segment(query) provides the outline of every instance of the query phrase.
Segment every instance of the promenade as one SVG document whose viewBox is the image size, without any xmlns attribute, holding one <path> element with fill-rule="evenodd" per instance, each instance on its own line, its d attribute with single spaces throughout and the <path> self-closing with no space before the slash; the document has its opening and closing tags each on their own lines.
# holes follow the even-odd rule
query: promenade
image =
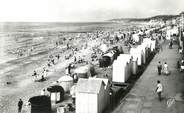
<svg viewBox="0 0 184 113">
<path fill-rule="evenodd" d="M 177 44 L 173 44 L 173 49 L 169 49 L 168 45 L 168 41 L 166 41 L 166 42 L 162 44 L 163 50 L 163 51 L 155 55 L 155 56 L 148 66 L 147 68 L 142 75 L 136 82 L 133 87 L 130 91 L 121 101 L 117 108 L 114 109 L 113 113 L 184 113 L 184 84 L 184 73 L 179 72 L 177 68 L 177 62 L 180 58 L 181 60 L 181 56 L 178 52 L 178 48 Z M 158 61 L 161 61 L 161 63 L 167 62 L 168 65 L 171 72 L 172 73 L 168 76 L 163 75 L 159 76 L 157 73 L 157 65 Z M 160 80 L 164 88 L 164 91 L 162 95 L 163 98 L 161 102 L 158 99 L 157 93 L 155 91 L 157 83 L 157 80 Z"/>
</svg>

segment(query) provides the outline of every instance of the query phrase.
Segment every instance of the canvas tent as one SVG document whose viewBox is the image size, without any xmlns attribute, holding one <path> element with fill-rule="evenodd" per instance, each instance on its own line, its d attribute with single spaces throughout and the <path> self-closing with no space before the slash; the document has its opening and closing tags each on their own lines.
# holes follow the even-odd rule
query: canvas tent
<svg viewBox="0 0 184 113">
<path fill-rule="evenodd" d="M 74 70 L 74 73 L 77 74 L 78 77 L 81 78 L 87 78 L 88 76 L 89 71 L 89 67 L 90 66 L 87 65 L 79 67 Z"/>
<path fill-rule="evenodd" d="M 61 77 L 57 80 L 59 84 L 59 85 L 63 87 L 64 91 L 66 92 L 70 91 L 70 90 L 74 83 L 73 82 L 73 78 L 69 76 L 66 75 Z"/>
</svg>

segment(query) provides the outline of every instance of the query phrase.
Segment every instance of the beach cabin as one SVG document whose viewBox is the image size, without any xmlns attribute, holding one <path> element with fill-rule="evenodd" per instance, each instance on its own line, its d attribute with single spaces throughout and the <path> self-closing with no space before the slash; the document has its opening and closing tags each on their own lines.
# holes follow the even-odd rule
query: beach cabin
<svg viewBox="0 0 184 113">
<path fill-rule="evenodd" d="M 132 75 L 136 75 L 138 72 L 138 64 L 137 61 L 138 63 L 138 58 L 136 57 L 132 57 Z"/>
<path fill-rule="evenodd" d="M 114 59 L 116 59 L 119 54 L 117 49 L 114 48 L 113 50 L 109 50 L 109 52 L 103 55 L 102 58 L 99 59 L 99 66 L 102 67 L 107 67 L 111 65 L 113 63 Z"/>
<path fill-rule="evenodd" d="M 106 78 L 88 78 L 91 80 L 99 80 L 103 81 L 105 85 L 105 90 L 103 98 L 104 96 L 104 102 L 105 104 L 104 103 L 102 107 L 104 108 L 109 105 L 110 105 L 110 94 L 109 96 L 110 88 L 110 81 Z"/>
<path fill-rule="evenodd" d="M 101 56 L 103 57 L 99 59 L 99 67 L 108 67 L 111 63 L 111 58 L 108 56 Z"/>
<path fill-rule="evenodd" d="M 171 39 L 171 34 L 172 34 L 171 30 L 167 30 L 166 33 L 166 39 L 169 40 Z"/>
<path fill-rule="evenodd" d="M 130 55 L 134 58 L 132 59 L 137 59 L 137 63 L 139 67 L 140 66 L 143 64 L 143 54 L 142 56 L 143 53 L 141 49 L 135 48 L 131 48 L 130 51 Z"/>
<path fill-rule="evenodd" d="M 69 92 L 74 83 L 73 80 L 73 78 L 69 76 L 66 75 L 61 77 L 57 80 L 59 85 L 62 86 L 65 92 Z"/>
<path fill-rule="evenodd" d="M 146 48 L 146 59 L 149 59 L 149 57 L 151 54 L 151 39 L 149 38 L 145 38 L 144 40 L 143 38 L 143 43 L 142 43 Z"/>
<path fill-rule="evenodd" d="M 120 54 L 120 57 L 119 55 L 118 59 L 125 60 L 128 62 L 128 76 L 131 76 L 132 72 L 132 59 L 133 59 L 132 55 L 128 54 Z"/>
<path fill-rule="evenodd" d="M 179 28 L 176 26 L 174 26 L 172 30 L 172 34 L 173 36 L 177 36 L 179 33 Z"/>
<path fill-rule="evenodd" d="M 49 86 L 47 89 L 48 92 L 50 92 L 50 96 L 51 102 L 55 103 L 60 102 L 64 100 L 64 93 L 65 95 L 64 91 L 63 87 L 62 87 L 58 85 L 52 85 L 54 86 Z"/>
<path fill-rule="evenodd" d="M 150 49 L 151 47 L 151 43 L 152 39 L 150 38 L 145 38 L 144 37 L 143 42 L 146 42 L 148 45 Z"/>
<path fill-rule="evenodd" d="M 44 96 L 46 95 L 42 96 L 35 96 L 30 98 L 29 101 L 31 104 L 31 112 L 29 113 L 51 113 L 51 101 L 49 97 L 50 96 Z"/>
<path fill-rule="evenodd" d="M 93 79 L 84 79 L 80 78 L 77 84 L 76 91 L 76 113 L 102 113 L 105 108 L 107 105 L 106 101 L 104 100 L 107 98 L 106 95 L 106 91 L 108 91 L 104 88 L 106 88 L 105 82 L 104 84 L 103 80 Z"/>
<path fill-rule="evenodd" d="M 144 38 L 143 41 L 143 43 L 147 44 L 146 45 L 146 47 L 151 48 L 151 38 Z"/>
<path fill-rule="evenodd" d="M 141 51 L 142 57 L 142 64 L 146 64 L 146 52 L 147 54 L 146 50 L 147 52 L 146 45 L 143 43 L 136 48 L 140 51 Z"/>
<path fill-rule="evenodd" d="M 154 52 L 156 47 L 156 40 L 151 40 L 151 52 Z"/>
<path fill-rule="evenodd" d="M 130 76 L 132 72 L 132 63 L 131 59 L 132 60 L 130 55 L 126 54 L 122 54 L 117 58 L 118 59 L 114 61 L 113 66 L 113 72 L 112 81 L 114 82 L 121 83 L 125 83 L 128 79 Z"/>
<path fill-rule="evenodd" d="M 110 59 L 110 65 L 112 63 L 114 59 L 114 54 L 116 54 L 112 51 L 110 52 L 109 52 L 103 55 L 103 57 L 109 57 Z"/>
<path fill-rule="evenodd" d="M 166 39 L 168 40 L 173 39 L 173 36 L 177 36 L 179 33 L 178 27 L 176 26 L 174 26 L 174 27 L 167 30 L 166 33 Z"/>
<path fill-rule="evenodd" d="M 148 55 L 148 51 L 147 44 L 145 43 L 143 43 L 136 48 L 139 48 L 141 51 L 142 49 L 143 60 L 143 64 L 146 64 Z"/>
</svg>

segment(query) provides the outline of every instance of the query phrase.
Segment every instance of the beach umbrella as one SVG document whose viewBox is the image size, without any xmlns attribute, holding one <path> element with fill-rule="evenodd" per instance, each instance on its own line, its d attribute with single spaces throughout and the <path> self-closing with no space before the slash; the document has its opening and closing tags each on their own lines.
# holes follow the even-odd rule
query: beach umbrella
<svg viewBox="0 0 184 113">
<path fill-rule="evenodd" d="M 103 51 L 101 52 L 105 52 L 104 53 L 108 51 L 108 48 L 106 44 L 102 44 L 100 47 L 100 49 Z"/>
</svg>

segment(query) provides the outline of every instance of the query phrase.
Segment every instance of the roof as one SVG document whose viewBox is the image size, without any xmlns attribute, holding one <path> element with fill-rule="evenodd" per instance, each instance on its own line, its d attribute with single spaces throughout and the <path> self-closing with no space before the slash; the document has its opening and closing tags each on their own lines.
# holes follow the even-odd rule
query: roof
<svg viewBox="0 0 184 113">
<path fill-rule="evenodd" d="M 105 90 L 107 86 L 109 82 L 110 81 L 106 78 L 90 78 L 88 79 L 98 80 L 102 80 L 104 82 L 105 88 Z"/>
<path fill-rule="evenodd" d="M 69 81 L 73 81 L 73 78 L 69 76 L 65 76 L 67 75 L 60 77 L 57 81 L 62 82 L 66 81 L 64 82 Z"/>
<path fill-rule="evenodd" d="M 77 84 L 76 90 L 77 92 L 90 93 L 98 94 L 100 92 L 101 88 L 102 85 L 106 86 L 105 85 L 103 81 L 104 80 L 90 79 L 86 79 L 80 78 Z"/>
<path fill-rule="evenodd" d="M 54 86 L 49 86 L 47 89 L 47 91 L 52 92 L 60 92 L 64 93 L 64 90 L 62 86 L 56 85 L 52 85 Z"/>
<path fill-rule="evenodd" d="M 74 70 L 74 73 L 87 73 L 89 69 L 89 66 L 87 65 L 83 66 L 82 66 Z"/>
</svg>

